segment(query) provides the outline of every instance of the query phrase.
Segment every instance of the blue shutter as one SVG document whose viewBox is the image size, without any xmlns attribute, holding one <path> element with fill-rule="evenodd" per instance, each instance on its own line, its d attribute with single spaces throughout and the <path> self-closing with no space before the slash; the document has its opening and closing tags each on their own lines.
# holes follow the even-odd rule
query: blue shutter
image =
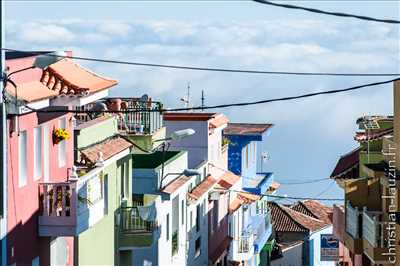
<svg viewBox="0 0 400 266">
<path fill-rule="evenodd" d="M 314 241 L 312 238 L 309 242 L 309 255 L 310 253 L 309 259 L 309 263 L 310 261 L 309 265 L 311 266 L 314 266 Z"/>
</svg>

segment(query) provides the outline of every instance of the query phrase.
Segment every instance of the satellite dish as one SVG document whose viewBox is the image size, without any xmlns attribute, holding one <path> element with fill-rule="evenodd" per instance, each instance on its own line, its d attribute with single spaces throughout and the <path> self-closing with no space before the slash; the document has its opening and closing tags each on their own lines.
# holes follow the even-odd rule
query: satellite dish
<svg viewBox="0 0 400 266">
<path fill-rule="evenodd" d="M 149 96 L 146 94 L 145 94 L 141 96 L 140 99 L 141 102 L 147 102 L 149 100 Z"/>
</svg>

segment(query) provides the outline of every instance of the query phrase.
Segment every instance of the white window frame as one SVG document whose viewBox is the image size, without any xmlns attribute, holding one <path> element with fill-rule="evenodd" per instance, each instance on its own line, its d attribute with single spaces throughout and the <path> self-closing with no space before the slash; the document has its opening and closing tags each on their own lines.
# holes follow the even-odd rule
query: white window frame
<svg viewBox="0 0 400 266">
<path fill-rule="evenodd" d="M 42 177 L 43 169 L 43 158 L 42 154 L 43 146 L 43 140 L 42 127 L 38 127 L 34 128 L 34 132 L 33 137 L 34 135 L 33 143 L 34 152 L 33 155 L 33 162 L 34 160 L 33 167 L 33 176 L 34 180 L 38 180 Z"/>
<path fill-rule="evenodd" d="M 59 168 L 64 167 L 66 166 L 67 156 L 67 145 L 66 140 L 62 140 L 62 141 L 58 143 L 58 164 Z M 66 119 L 65 117 L 61 118 L 60 118 L 58 122 L 59 122 L 59 128 L 66 129 L 67 124 Z"/>
<path fill-rule="evenodd" d="M 24 131 L 20 131 L 18 138 L 18 183 L 19 187 L 22 187 L 27 185 L 28 173 L 28 168 L 27 164 L 28 160 L 27 151 L 28 147 L 27 132 L 25 129 Z M 25 149 L 22 148 L 23 144 L 25 147 Z M 24 160 L 24 166 L 22 163 Z"/>
</svg>

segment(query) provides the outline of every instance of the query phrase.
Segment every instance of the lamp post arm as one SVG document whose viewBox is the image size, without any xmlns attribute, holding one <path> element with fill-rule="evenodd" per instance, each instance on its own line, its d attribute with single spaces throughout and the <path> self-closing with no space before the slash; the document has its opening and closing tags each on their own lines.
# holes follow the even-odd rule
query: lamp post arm
<svg viewBox="0 0 400 266">
<path fill-rule="evenodd" d="M 34 69 L 36 67 L 34 66 L 30 66 L 28 67 L 14 71 L 10 73 L 6 74 L 8 80 L 12 75 L 13 75 L 17 73 L 25 71 L 30 69 Z"/>
</svg>

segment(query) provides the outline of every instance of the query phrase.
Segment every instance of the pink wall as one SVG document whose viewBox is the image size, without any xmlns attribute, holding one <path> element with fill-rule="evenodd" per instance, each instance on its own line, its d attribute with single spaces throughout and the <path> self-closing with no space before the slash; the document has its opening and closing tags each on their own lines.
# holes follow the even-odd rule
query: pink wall
<svg viewBox="0 0 400 266">
<path fill-rule="evenodd" d="M 8 263 L 17 262 L 17 265 L 31 265 L 32 259 L 40 255 L 40 262 L 47 266 L 49 262 L 50 237 L 38 237 L 38 211 L 39 207 L 38 194 L 38 184 L 43 181 L 43 174 L 37 181 L 33 177 L 33 156 L 34 152 L 33 137 L 33 129 L 38 126 L 38 118 L 36 113 L 31 113 L 19 117 L 19 123 L 20 131 L 26 130 L 27 134 L 27 156 L 28 160 L 27 169 L 27 183 L 24 187 L 19 187 L 18 158 L 18 135 L 16 131 L 9 134 L 8 143 L 8 154 L 9 158 L 8 171 L 8 213 L 7 226 L 8 230 L 7 243 Z M 67 169 L 72 167 L 73 163 L 73 131 L 70 122 L 71 114 L 56 117 L 42 124 L 47 126 L 49 130 L 49 135 L 43 137 L 49 138 L 49 181 L 66 181 L 67 177 Z M 67 155 L 66 166 L 58 168 L 58 146 L 53 144 L 52 137 L 52 133 L 53 129 L 59 127 L 58 120 L 62 117 L 66 117 L 66 125 L 71 137 L 67 142 Z M 73 250 L 73 237 L 69 241 L 69 250 L 72 266 Z M 8 127 L 9 129 L 12 120 L 8 120 Z M 44 169 L 44 165 L 42 165 L 42 170 Z"/>
</svg>

